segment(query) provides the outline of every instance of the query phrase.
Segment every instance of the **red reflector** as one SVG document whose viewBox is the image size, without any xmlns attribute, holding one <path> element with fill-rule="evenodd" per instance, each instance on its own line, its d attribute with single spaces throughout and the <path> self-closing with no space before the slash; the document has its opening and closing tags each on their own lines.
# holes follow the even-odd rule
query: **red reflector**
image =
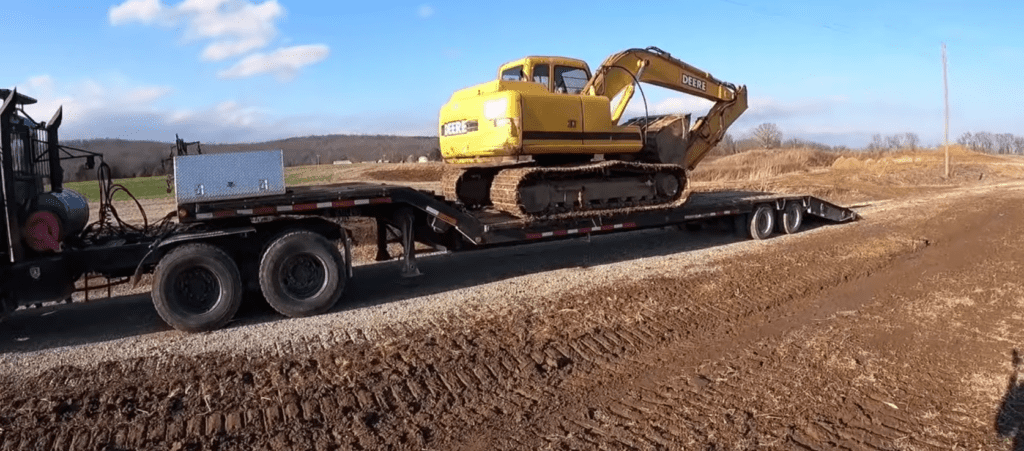
<svg viewBox="0 0 1024 451">
<path fill-rule="evenodd" d="M 32 249 L 38 252 L 49 251 L 57 252 L 60 248 L 59 238 L 61 226 L 59 218 L 53 213 L 48 211 L 36 211 L 31 214 L 25 224 L 24 229 L 24 239 L 27 245 Z"/>
</svg>

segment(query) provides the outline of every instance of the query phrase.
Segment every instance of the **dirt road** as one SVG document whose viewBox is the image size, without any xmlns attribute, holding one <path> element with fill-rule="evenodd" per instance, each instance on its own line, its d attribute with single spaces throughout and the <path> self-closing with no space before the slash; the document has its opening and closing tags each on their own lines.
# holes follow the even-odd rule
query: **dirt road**
<svg viewBox="0 0 1024 451">
<path fill-rule="evenodd" d="M 1024 181 L 943 189 L 861 208 L 864 220 L 759 242 L 738 242 L 721 232 L 656 231 L 423 259 L 421 268 L 429 275 L 408 285 L 395 285 L 396 264 L 360 266 L 347 305 L 315 318 L 285 321 L 257 307 L 226 330 L 200 335 L 181 334 L 160 325 L 144 296 L 71 307 L 74 311 L 26 311 L 6 321 L 0 334 L 0 449 L 584 449 L 1009 449 L 1024 420 L 1024 389 L 1018 388 L 1014 355 L 1024 336 L 1024 283 L 1019 276 L 1024 260 Z M 75 326 L 84 315 L 94 327 Z"/>
</svg>

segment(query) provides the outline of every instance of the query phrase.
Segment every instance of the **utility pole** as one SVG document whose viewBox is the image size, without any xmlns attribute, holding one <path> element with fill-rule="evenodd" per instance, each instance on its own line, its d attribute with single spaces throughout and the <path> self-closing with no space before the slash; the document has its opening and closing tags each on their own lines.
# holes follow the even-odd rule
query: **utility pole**
<svg viewBox="0 0 1024 451">
<path fill-rule="evenodd" d="M 947 71 L 947 63 L 945 43 L 942 43 L 942 56 L 943 70 L 944 92 L 945 115 L 944 132 L 944 140 L 943 140 L 945 152 L 945 178 L 949 179 L 950 173 L 950 159 L 948 141 L 949 115 L 948 90 Z"/>
</svg>

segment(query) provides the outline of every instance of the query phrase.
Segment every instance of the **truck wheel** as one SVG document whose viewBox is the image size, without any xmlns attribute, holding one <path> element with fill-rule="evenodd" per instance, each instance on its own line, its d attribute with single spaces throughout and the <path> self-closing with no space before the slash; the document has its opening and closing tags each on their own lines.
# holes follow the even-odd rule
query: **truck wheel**
<svg viewBox="0 0 1024 451">
<path fill-rule="evenodd" d="M 183 245 L 173 250 L 161 259 L 155 270 L 152 294 L 154 305 L 161 318 L 175 329 L 188 332 L 198 332 L 214 330 L 221 327 L 234 317 L 242 301 L 242 284 L 238 268 L 232 258 L 222 250 L 212 245 L 195 243 Z"/>
<path fill-rule="evenodd" d="M 769 205 L 765 204 L 761 204 L 756 207 L 749 217 L 749 228 L 750 236 L 756 240 L 764 240 L 770 236 L 774 230 L 774 223 L 775 216 L 773 208 Z"/>
<path fill-rule="evenodd" d="M 802 225 L 804 212 L 802 203 L 798 201 L 791 201 L 786 204 L 783 210 L 779 212 L 778 219 L 783 231 L 787 234 L 792 234 L 798 232 Z"/>
<path fill-rule="evenodd" d="M 278 312 L 289 317 L 301 317 L 319 314 L 327 311 L 339 300 L 344 290 L 347 277 L 344 264 L 344 258 L 338 248 L 323 236 L 309 231 L 292 231 L 283 234 L 273 240 L 264 253 L 260 263 L 259 278 L 261 289 L 268 303 Z"/>
</svg>

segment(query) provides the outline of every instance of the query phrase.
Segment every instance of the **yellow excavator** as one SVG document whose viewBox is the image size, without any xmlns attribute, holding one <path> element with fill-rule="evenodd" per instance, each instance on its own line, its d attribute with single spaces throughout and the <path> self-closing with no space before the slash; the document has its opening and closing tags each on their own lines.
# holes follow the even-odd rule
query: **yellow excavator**
<svg viewBox="0 0 1024 451">
<path fill-rule="evenodd" d="M 501 65 L 496 80 L 456 91 L 440 111 L 439 129 L 440 151 L 449 165 L 442 179 L 444 197 L 473 209 L 489 207 L 523 218 L 538 219 L 626 212 L 675 206 L 685 201 L 687 175 L 722 138 L 726 130 L 747 107 L 747 87 L 723 82 L 655 47 L 625 50 L 608 57 L 593 75 L 585 61 L 564 57 L 530 56 Z M 690 126 L 690 114 L 647 115 L 619 123 L 626 106 L 642 82 L 714 101 L 712 108 Z"/>
</svg>

